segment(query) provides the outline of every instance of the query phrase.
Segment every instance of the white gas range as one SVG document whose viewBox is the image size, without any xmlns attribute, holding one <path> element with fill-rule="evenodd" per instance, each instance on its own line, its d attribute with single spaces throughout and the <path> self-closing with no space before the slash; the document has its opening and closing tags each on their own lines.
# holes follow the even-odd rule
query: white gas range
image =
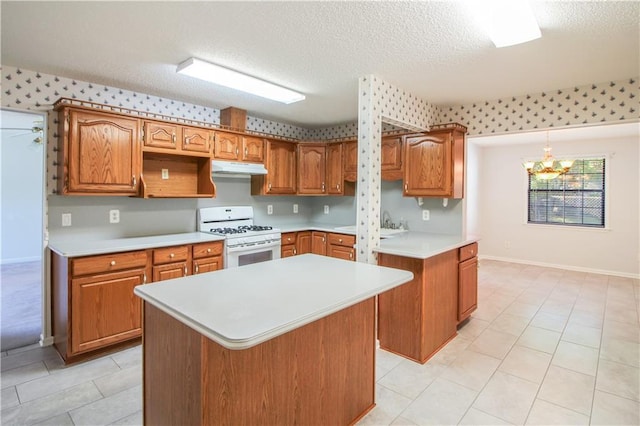
<svg viewBox="0 0 640 426">
<path fill-rule="evenodd" d="M 225 268 L 241 266 L 280 258 L 281 242 L 281 233 L 279 229 L 275 229 L 270 226 L 264 226 L 254 225 L 253 219 L 254 217 L 253 206 L 234 206 L 230 207 L 220 207 L 200 208 L 197 213 L 197 231 L 216 234 L 225 236 Z"/>
</svg>

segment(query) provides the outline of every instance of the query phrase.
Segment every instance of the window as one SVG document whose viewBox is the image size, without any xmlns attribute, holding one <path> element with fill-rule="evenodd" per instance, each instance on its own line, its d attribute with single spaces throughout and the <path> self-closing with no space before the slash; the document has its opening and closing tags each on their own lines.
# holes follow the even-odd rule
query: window
<svg viewBox="0 0 640 426">
<path fill-rule="evenodd" d="M 576 160 L 568 173 L 551 180 L 538 180 L 533 176 L 529 176 L 528 191 L 528 223 L 581 226 L 605 228 L 605 158 L 599 158 Z"/>
</svg>

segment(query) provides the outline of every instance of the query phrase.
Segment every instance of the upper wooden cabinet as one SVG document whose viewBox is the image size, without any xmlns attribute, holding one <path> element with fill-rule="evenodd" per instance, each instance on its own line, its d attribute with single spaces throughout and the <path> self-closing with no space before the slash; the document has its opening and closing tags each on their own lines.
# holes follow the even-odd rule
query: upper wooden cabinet
<svg viewBox="0 0 640 426">
<path fill-rule="evenodd" d="M 251 177 L 251 191 L 252 195 L 269 195 L 296 194 L 296 143 L 283 141 L 267 140 L 265 158 L 265 166 L 268 171 L 267 175 L 255 175 Z"/>
<path fill-rule="evenodd" d="M 404 155 L 403 144 L 403 136 L 388 136 L 381 139 L 381 177 L 385 180 L 400 180 L 403 176 L 403 159 Z"/>
<path fill-rule="evenodd" d="M 183 151 L 188 151 L 193 152 L 204 153 L 211 156 L 211 146 L 212 134 L 209 130 L 201 128 L 184 126 L 182 129 L 181 147 Z"/>
<path fill-rule="evenodd" d="M 223 132 L 215 132 L 215 137 L 213 154 L 214 158 L 222 160 L 237 161 L 240 159 L 241 135 Z"/>
<path fill-rule="evenodd" d="M 180 154 L 181 155 L 210 156 L 212 143 L 213 134 L 210 130 L 203 128 L 191 126 L 182 126 L 174 123 L 150 120 L 144 120 L 143 125 L 142 137 L 143 141 L 143 151 L 148 152 Z"/>
<path fill-rule="evenodd" d="M 422 135 L 407 136 L 405 140 L 404 189 L 404 196 L 436 197 L 449 198 L 464 198 L 464 145 L 466 129 L 457 125 L 452 125 L 441 128 Z"/>
<path fill-rule="evenodd" d="M 344 191 L 343 144 L 341 143 L 331 143 L 326 145 L 326 161 L 325 163 L 326 167 L 325 171 L 326 179 L 326 193 L 329 195 L 342 195 Z"/>
<path fill-rule="evenodd" d="M 358 150 L 357 141 L 349 141 L 344 143 L 344 181 L 355 182 L 357 179 L 358 157 Z"/>
<path fill-rule="evenodd" d="M 58 193 L 69 195 L 137 195 L 141 165 L 141 153 L 139 141 L 139 120 L 119 114 L 64 107 L 60 109 L 59 131 L 61 142 L 58 154 Z"/>
<path fill-rule="evenodd" d="M 264 160 L 264 139 L 262 138 L 242 135 L 224 132 L 216 132 L 215 137 L 214 149 L 213 154 L 215 159 L 222 160 L 262 163 Z"/>
<path fill-rule="evenodd" d="M 326 183 L 326 155 L 325 144 L 319 144 L 303 143 L 298 145 L 298 172 L 297 176 L 298 182 L 298 194 L 311 195 L 324 195 L 326 192 L 325 181 Z"/>
</svg>

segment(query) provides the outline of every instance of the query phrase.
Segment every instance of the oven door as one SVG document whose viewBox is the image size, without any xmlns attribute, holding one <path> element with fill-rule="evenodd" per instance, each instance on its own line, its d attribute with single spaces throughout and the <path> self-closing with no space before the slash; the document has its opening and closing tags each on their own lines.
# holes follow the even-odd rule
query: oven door
<svg viewBox="0 0 640 426">
<path fill-rule="evenodd" d="M 280 240 L 260 244 L 245 246 L 227 247 L 226 256 L 225 268 L 229 268 L 278 259 L 281 257 L 281 244 Z"/>
</svg>

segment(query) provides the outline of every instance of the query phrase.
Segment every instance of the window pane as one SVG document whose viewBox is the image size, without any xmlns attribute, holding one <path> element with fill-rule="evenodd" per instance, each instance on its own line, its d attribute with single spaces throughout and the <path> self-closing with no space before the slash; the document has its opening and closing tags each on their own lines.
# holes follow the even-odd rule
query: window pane
<svg viewBox="0 0 640 426">
<path fill-rule="evenodd" d="M 605 176 L 605 159 L 580 159 L 575 161 L 568 173 L 551 180 L 539 180 L 534 177 L 529 176 L 528 221 L 534 223 L 542 223 L 604 227 L 604 198 Z"/>
</svg>

